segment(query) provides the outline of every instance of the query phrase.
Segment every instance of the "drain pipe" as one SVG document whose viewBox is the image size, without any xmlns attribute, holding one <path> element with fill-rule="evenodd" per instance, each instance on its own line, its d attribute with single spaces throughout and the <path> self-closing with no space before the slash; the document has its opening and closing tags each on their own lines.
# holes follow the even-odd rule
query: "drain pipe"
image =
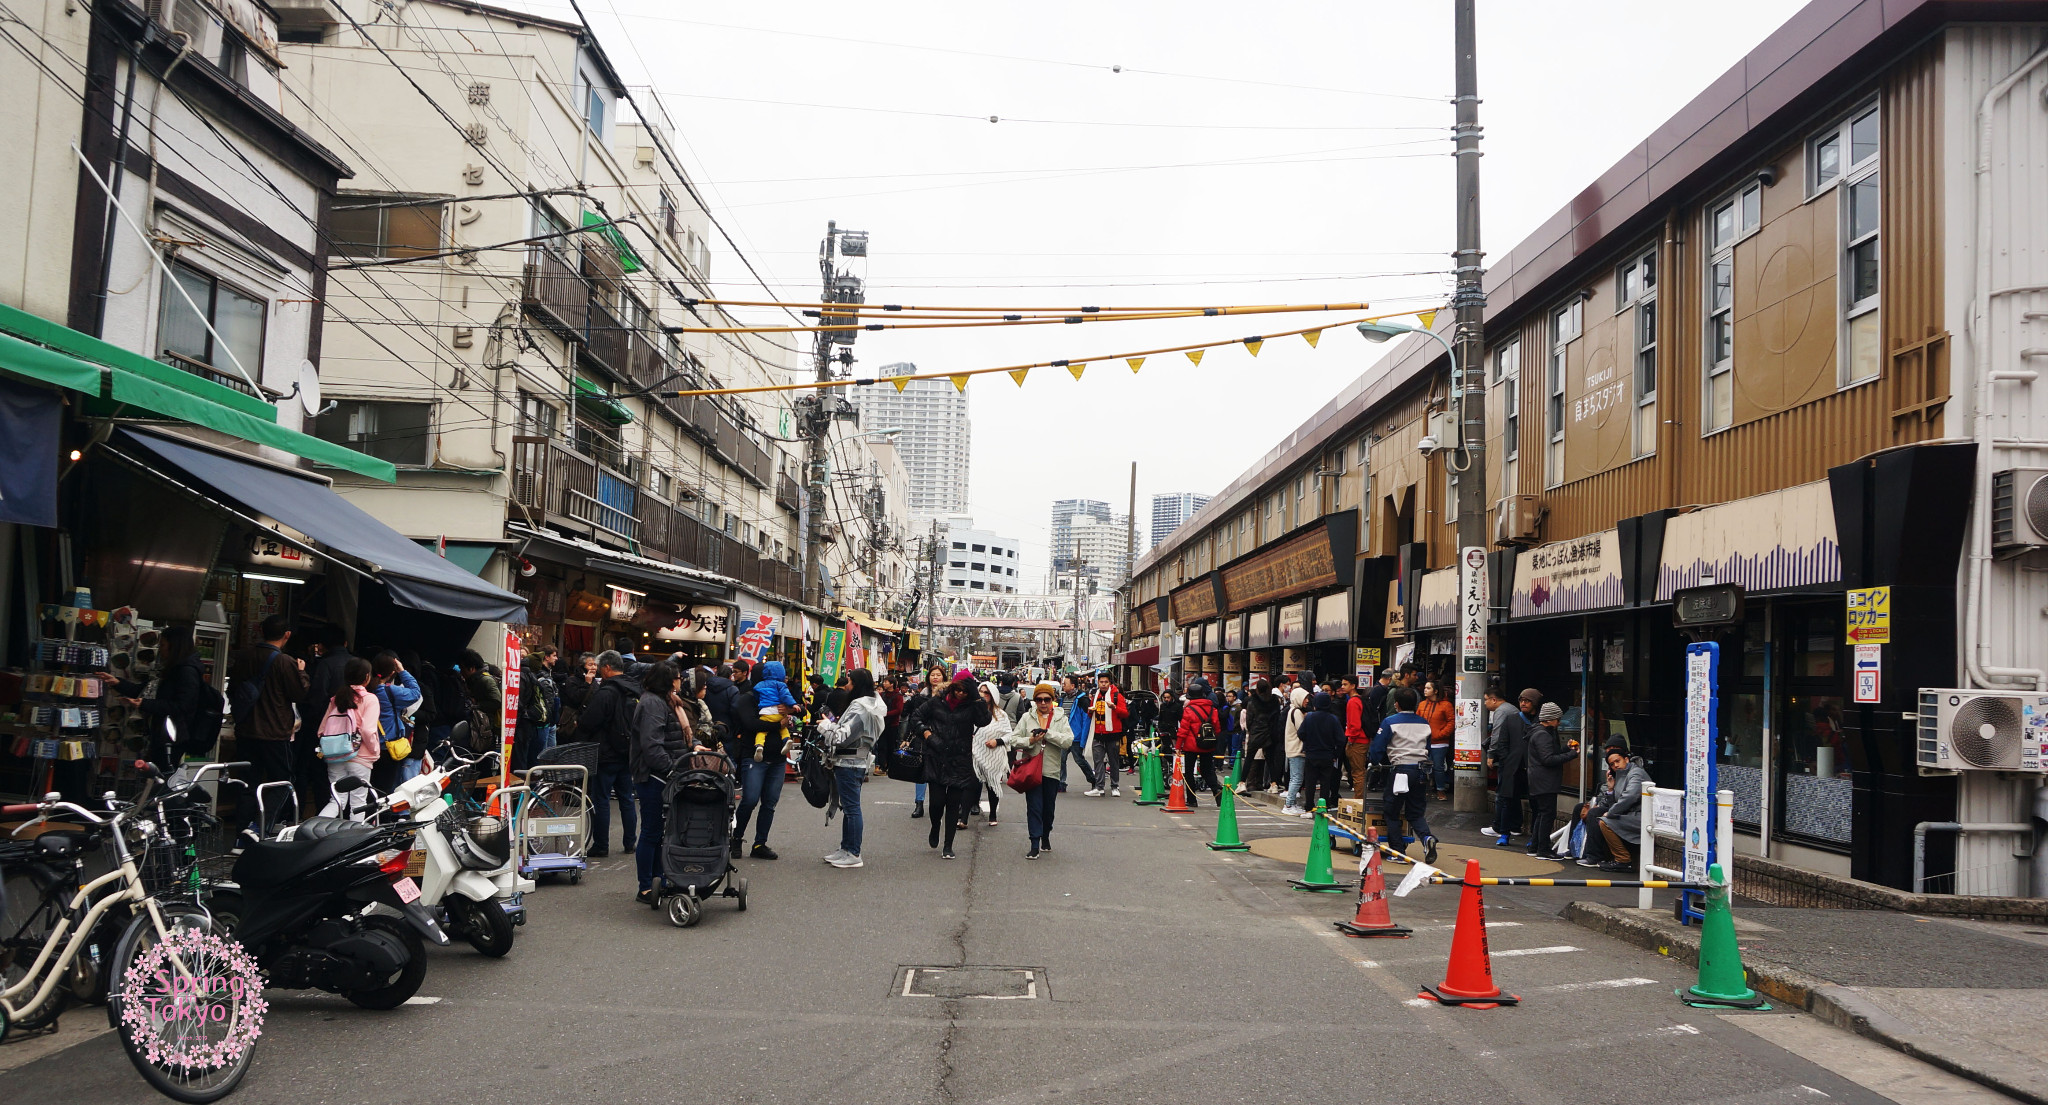
<svg viewBox="0 0 2048 1105">
<path fill-rule="evenodd" d="M 2048 674 L 2038 668 L 1997 667 L 1985 663 L 1989 650 L 1979 635 L 1988 573 L 1985 568 L 1991 558 L 1989 503 L 1991 474 L 1989 411 L 1989 391 L 1994 386 L 1989 336 L 1989 313 L 1991 296 L 1993 107 L 2048 57 L 2048 47 L 2043 47 L 1985 93 L 1977 109 L 1975 143 L 1975 264 L 1972 315 L 1970 319 L 1973 368 L 1973 417 L 1977 450 L 1972 507 L 1969 562 L 1964 598 L 1965 616 L 1963 648 L 1968 676 L 1977 687 L 1993 687 L 2027 680 L 2036 691 L 2048 686 Z"/>
<path fill-rule="evenodd" d="M 2033 799 L 2034 849 L 2030 866 L 2031 884 L 2029 890 L 2032 897 L 2048 897 L 2048 784 L 2035 787 Z"/>
<path fill-rule="evenodd" d="M 2025 835 L 2031 843 L 2036 832 L 2033 822 L 2017 823 L 1985 823 L 1923 822 L 1914 825 L 1913 875 L 1912 888 L 1915 895 L 1924 893 L 1926 840 L 1929 832 L 1946 832 L 1960 835 L 1972 833 L 2009 833 Z M 2040 849 L 2035 848 L 2033 854 L 2037 867 L 2041 859 Z M 2037 798 L 2037 813 L 2040 812 L 2040 802 Z"/>
</svg>

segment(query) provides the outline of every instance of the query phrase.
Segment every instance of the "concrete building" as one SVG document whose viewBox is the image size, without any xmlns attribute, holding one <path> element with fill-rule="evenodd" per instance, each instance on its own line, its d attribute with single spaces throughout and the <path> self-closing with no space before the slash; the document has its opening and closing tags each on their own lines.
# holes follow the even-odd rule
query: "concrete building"
<svg viewBox="0 0 2048 1105">
<path fill-rule="evenodd" d="M 1734 796 L 1736 889 L 1847 902 L 1843 877 L 1915 890 L 1917 822 L 1981 826 L 1925 840 L 1928 889 L 1978 895 L 2043 895 L 2048 868 L 2008 827 L 2040 816 L 2044 770 L 2035 727 L 2048 668 L 2048 406 L 2032 395 L 2048 333 L 2047 64 L 2037 6 L 1814 0 L 1517 246 L 1489 248 L 1485 326 L 1486 434 L 1478 457 L 1417 448 L 1451 389 L 1444 347 L 1418 334 L 1400 342 L 1136 564 L 1121 660 L 1136 679 L 1154 663 L 1231 682 L 1278 670 L 1330 672 L 1408 659 L 1444 678 L 1458 659 L 1456 479 L 1483 463 L 1489 520 L 1490 671 L 1509 688 L 1541 687 L 1590 751 L 1621 739 L 1667 788 L 1685 785 L 1688 639 L 1673 624 L 1683 614 L 1720 653 L 1711 772 Z M 1719 606 L 1675 602 L 1710 578 Z"/>
<path fill-rule="evenodd" d="M 1071 527 L 1073 519 L 1082 516 L 1105 522 L 1113 517 L 1113 508 L 1106 502 L 1084 499 L 1066 499 L 1053 502 L 1051 510 L 1051 540 L 1050 553 L 1054 572 L 1067 570 L 1066 561 L 1073 556 Z"/>
<path fill-rule="evenodd" d="M 1189 492 L 1153 494 L 1151 502 L 1150 546 L 1156 548 L 1171 533 L 1186 522 L 1211 501 L 1212 496 Z"/>
<path fill-rule="evenodd" d="M 881 367 L 878 375 L 883 382 L 847 390 L 859 413 L 862 431 L 902 429 L 897 444 L 910 479 L 909 513 L 914 523 L 922 526 L 968 509 L 971 445 L 971 429 L 966 395 L 946 380 L 912 380 L 900 391 L 886 379 L 917 372 L 915 364 L 899 363 Z"/>
<path fill-rule="evenodd" d="M 950 593 L 1017 593 L 1020 588 L 1021 549 L 1019 540 L 974 527 L 970 517 L 956 515 L 945 519 L 947 548 L 942 551 L 941 590 Z"/>
<path fill-rule="evenodd" d="M 1109 592 L 1123 582 L 1128 570 L 1129 531 L 1126 517 L 1113 514 L 1104 519 L 1081 513 L 1070 520 L 1066 566 L 1054 571 L 1054 591 L 1071 592 L 1078 574 L 1085 591 L 1091 583 L 1097 592 Z"/>
</svg>

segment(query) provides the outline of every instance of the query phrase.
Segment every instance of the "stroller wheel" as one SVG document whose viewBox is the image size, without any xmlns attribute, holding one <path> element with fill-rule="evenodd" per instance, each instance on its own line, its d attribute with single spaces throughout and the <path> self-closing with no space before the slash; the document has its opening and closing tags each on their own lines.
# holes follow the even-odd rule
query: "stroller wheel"
<svg viewBox="0 0 2048 1105">
<path fill-rule="evenodd" d="M 746 911 L 748 907 L 748 880 L 744 877 L 740 877 L 735 880 L 735 888 L 737 900 L 737 911 L 742 912 Z"/>
<path fill-rule="evenodd" d="M 677 927 L 682 928 L 689 927 L 695 920 L 694 900 L 686 894 L 669 897 L 665 902 L 668 920 Z"/>
</svg>

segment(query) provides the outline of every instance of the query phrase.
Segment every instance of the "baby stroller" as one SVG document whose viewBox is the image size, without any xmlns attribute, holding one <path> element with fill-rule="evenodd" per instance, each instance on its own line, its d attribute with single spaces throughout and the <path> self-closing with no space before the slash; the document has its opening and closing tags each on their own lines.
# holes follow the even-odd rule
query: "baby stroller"
<svg viewBox="0 0 2048 1105">
<path fill-rule="evenodd" d="M 699 752 L 683 758 L 671 772 L 663 792 L 666 814 L 661 853 L 661 872 L 656 885 L 653 906 L 665 910 L 670 921 L 678 927 L 691 927 L 704 917 L 703 901 L 714 893 L 737 899 L 737 910 L 747 910 L 748 879 L 733 874 L 728 850 L 739 789 L 729 759 L 721 752 Z"/>
</svg>

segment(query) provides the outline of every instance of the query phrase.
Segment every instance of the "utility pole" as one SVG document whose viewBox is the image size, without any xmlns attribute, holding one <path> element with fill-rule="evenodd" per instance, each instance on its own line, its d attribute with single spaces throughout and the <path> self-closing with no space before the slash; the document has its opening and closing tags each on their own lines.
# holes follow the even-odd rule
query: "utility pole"
<svg viewBox="0 0 2048 1105">
<path fill-rule="evenodd" d="M 1127 511 L 1127 535 L 1125 573 L 1120 583 L 1127 585 L 1134 576 L 1134 568 L 1137 555 L 1135 534 L 1136 530 L 1135 512 L 1137 471 L 1137 463 L 1134 459 L 1131 465 Z"/>
<path fill-rule="evenodd" d="M 801 517 L 805 552 L 802 597 L 810 606 L 821 607 L 824 593 L 824 570 L 822 554 L 822 518 L 827 500 L 827 440 L 833 422 L 851 407 L 822 387 L 795 403 L 802 433 L 806 439 L 807 488 Z M 824 309 L 825 304 L 853 304 L 865 301 L 861 278 L 838 266 L 840 257 L 867 257 L 866 232 L 838 230 L 835 221 L 828 221 L 827 233 L 821 242 L 819 260 L 822 287 L 818 317 L 821 326 L 858 324 L 854 314 L 835 315 Z M 852 365 L 851 347 L 860 330 L 856 329 L 815 331 L 814 339 L 815 379 L 822 384 L 833 380 L 833 361 Z M 848 347 L 835 356 L 834 345 Z"/>
<path fill-rule="evenodd" d="M 1478 118 L 1475 0 L 1454 0 L 1456 211 L 1455 293 L 1452 302 L 1455 320 L 1453 373 L 1461 391 L 1461 448 L 1448 454 L 1447 463 L 1462 451 L 1464 468 L 1458 472 L 1458 540 L 1461 566 L 1477 549 L 1477 568 L 1483 585 L 1488 537 L 1484 447 L 1486 438 L 1483 357 L 1484 294 L 1480 214 L 1480 129 Z M 1459 683 L 1460 745 L 1468 745 L 1475 734 L 1468 731 L 1478 723 L 1487 675 L 1486 627 L 1490 596 L 1477 608 L 1478 641 L 1462 641 Z M 1461 812 L 1482 812 L 1487 808 L 1484 764 L 1455 772 L 1454 807 Z"/>
<path fill-rule="evenodd" d="M 940 570 L 945 551 L 945 544 L 941 537 L 942 531 L 938 521 L 934 519 L 927 549 L 927 590 L 928 602 L 922 639 L 924 650 L 934 650 L 935 643 L 933 638 L 941 577 Z"/>
</svg>

